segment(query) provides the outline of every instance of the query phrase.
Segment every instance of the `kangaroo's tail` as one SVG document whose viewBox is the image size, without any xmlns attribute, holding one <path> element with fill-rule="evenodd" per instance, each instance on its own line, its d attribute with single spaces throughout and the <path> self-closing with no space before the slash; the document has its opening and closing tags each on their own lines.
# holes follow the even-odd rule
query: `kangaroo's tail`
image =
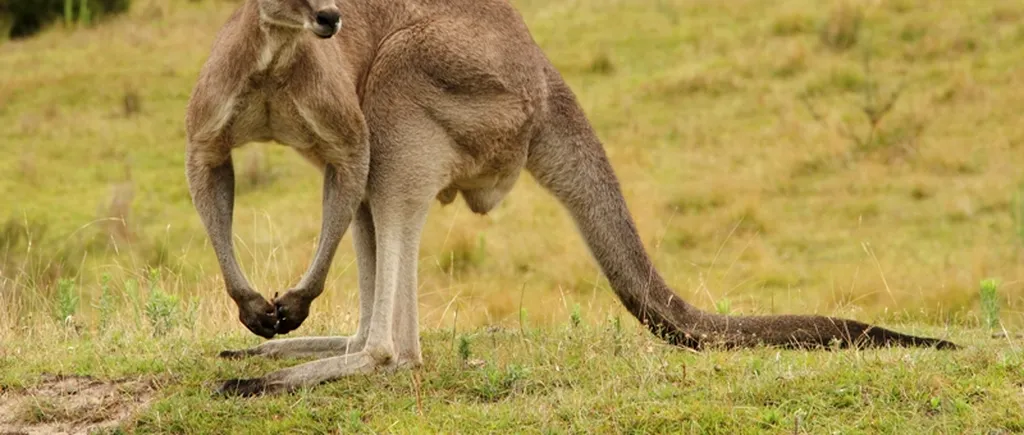
<svg viewBox="0 0 1024 435">
<path fill-rule="evenodd" d="M 655 269 L 643 246 L 620 189 L 619 184 L 602 146 L 571 91 L 554 69 L 548 71 L 549 96 L 546 117 L 531 147 L 527 166 L 532 175 L 567 208 L 591 251 L 618 297 L 632 315 L 657 335 L 674 344 L 694 348 L 713 346 L 742 347 L 761 344 L 786 347 L 865 346 L 925 346 L 945 349 L 956 348 L 956 344 L 940 339 L 915 337 L 857 321 L 821 316 L 788 315 L 770 316 L 724 316 L 702 311 L 684 301 L 669 288 Z"/>
</svg>

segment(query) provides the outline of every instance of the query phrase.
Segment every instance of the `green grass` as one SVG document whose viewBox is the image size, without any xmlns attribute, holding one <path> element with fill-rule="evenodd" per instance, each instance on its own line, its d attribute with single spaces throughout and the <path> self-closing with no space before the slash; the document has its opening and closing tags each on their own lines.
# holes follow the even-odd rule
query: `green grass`
<svg viewBox="0 0 1024 435">
<path fill-rule="evenodd" d="M 255 343 L 238 324 L 201 224 L 189 201 L 183 170 L 185 103 L 217 30 L 235 7 L 233 2 L 136 0 L 131 12 L 90 28 L 53 28 L 34 38 L 0 43 L 0 295 L 0 386 L 32 385 L 43 373 L 88 374 L 103 379 L 140 376 L 158 385 L 153 404 L 124 423 L 140 431 L 190 432 L 356 429 L 387 431 L 495 429 L 566 430 L 794 431 L 825 432 L 983 432 L 989 429 L 1024 430 L 1020 412 L 1021 355 L 1014 331 L 1024 325 L 1022 222 L 1024 69 L 1024 3 L 933 0 L 854 1 L 515 0 L 536 39 L 576 92 L 608 150 L 640 232 L 659 269 L 681 296 L 703 309 L 741 314 L 815 313 L 857 318 L 904 330 L 946 336 L 969 347 L 960 353 L 914 350 L 808 353 L 762 349 L 697 355 L 664 347 L 641 332 L 620 307 L 561 207 L 528 176 L 490 216 L 477 217 L 460 204 L 432 209 L 420 252 L 420 309 L 427 365 L 421 371 L 347 380 L 297 395 L 248 401 L 210 399 L 214 379 L 257 375 L 286 362 L 225 362 L 211 358 L 219 349 Z M 309 165 L 284 147 L 258 143 L 234 153 L 239 180 L 235 230 L 240 261 L 255 286 L 267 295 L 293 286 L 311 259 L 319 225 L 320 181 Z M 357 281 L 353 250 L 343 243 L 323 295 L 300 334 L 334 334 L 355 329 Z M 984 299 L 978 283 L 991 278 L 998 282 L 998 317 Z M 1009 332 L 1008 339 L 989 339 L 994 320 Z M 27 419 L 47 420 L 49 405 L 25 413 Z"/>
<path fill-rule="evenodd" d="M 252 359 L 231 362 L 212 357 L 222 349 L 258 343 L 254 338 L 238 333 L 211 333 L 179 329 L 155 340 L 144 330 L 123 329 L 115 333 L 53 336 L 43 330 L 6 344 L 0 359 L 0 387 L 12 391 L 32 390 L 43 374 L 90 375 L 102 380 L 141 379 L 158 389 L 156 396 L 121 427 L 136 432 L 202 433 L 449 432 L 580 432 L 793 433 L 983 433 L 1024 430 L 1024 400 L 1018 391 L 1024 379 L 1024 360 L 1017 341 L 993 340 L 980 331 L 954 331 L 949 338 L 968 345 L 964 350 L 953 352 L 913 349 L 825 352 L 783 351 L 771 349 L 693 353 L 666 346 L 639 328 L 613 326 L 615 322 L 587 322 L 574 328 L 569 322 L 540 329 L 499 329 L 466 331 L 456 340 L 450 331 L 437 330 L 423 337 L 426 365 L 418 371 L 353 377 L 289 395 L 245 399 L 212 397 L 216 380 L 257 375 L 302 361 Z M 914 332 L 944 335 L 948 330 L 904 328 Z M 34 344 L 42 339 L 54 347 L 41 350 Z M 43 410 L 43 421 L 61 420 Z"/>
</svg>

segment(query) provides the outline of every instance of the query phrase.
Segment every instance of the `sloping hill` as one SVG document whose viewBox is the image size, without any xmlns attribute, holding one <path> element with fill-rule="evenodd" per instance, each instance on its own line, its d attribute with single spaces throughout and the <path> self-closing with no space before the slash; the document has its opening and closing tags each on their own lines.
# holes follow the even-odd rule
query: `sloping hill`
<svg viewBox="0 0 1024 435">
<path fill-rule="evenodd" d="M 869 320 L 975 321 L 978 281 L 998 277 L 1010 312 L 1003 321 L 1019 323 L 1024 225 L 1020 219 L 1024 132 L 1020 114 L 1024 100 L 1024 7 L 1011 2 L 899 0 L 854 2 L 839 8 L 808 0 L 727 2 L 678 0 L 640 2 L 623 0 L 559 1 L 521 0 L 518 4 L 537 39 L 576 90 L 610 152 L 642 234 L 668 281 L 699 306 L 751 313 L 786 312 L 838 313 Z M 150 279 L 146 267 L 160 268 L 160 288 L 185 300 L 199 294 L 212 311 L 229 312 L 206 236 L 188 199 L 182 163 L 184 105 L 214 36 L 234 2 L 140 2 L 129 15 L 91 30 L 52 29 L 39 37 L 0 45 L 0 194 L 4 198 L 0 295 L 12 320 L 53 299 L 58 278 L 75 277 L 83 302 L 80 317 L 93 320 L 103 273 L 115 289 Z M 617 312 L 617 306 L 563 211 L 527 177 L 490 217 L 475 217 L 460 203 L 432 211 L 421 253 L 421 296 L 425 325 L 451 324 L 456 308 L 467 326 L 516 321 L 521 305 L 537 323 L 563 318 L 577 303 L 585 313 Z M 305 163 L 282 146 L 256 145 L 237 152 L 240 180 L 236 228 L 242 260 L 258 288 L 268 293 L 293 285 L 310 258 L 319 223 L 319 181 Z M 355 268 L 346 242 L 316 317 L 339 306 L 354 310 Z M 863 112 L 882 106 L 896 90 L 902 91 L 873 128 Z"/>
</svg>

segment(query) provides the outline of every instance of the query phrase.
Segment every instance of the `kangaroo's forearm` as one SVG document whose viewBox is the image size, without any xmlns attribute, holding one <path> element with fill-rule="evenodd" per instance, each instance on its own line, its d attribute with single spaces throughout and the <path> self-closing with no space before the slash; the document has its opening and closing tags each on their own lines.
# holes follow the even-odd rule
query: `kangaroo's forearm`
<svg viewBox="0 0 1024 435">
<path fill-rule="evenodd" d="M 357 192 L 352 185 L 358 183 L 354 180 L 346 180 L 337 170 L 334 165 L 328 164 L 324 170 L 323 197 L 323 210 L 321 232 L 316 252 L 312 261 L 297 287 L 297 291 L 305 298 L 314 299 L 322 293 L 335 253 L 345 232 L 350 225 L 355 211 L 362 198 L 361 192 Z"/>
<path fill-rule="evenodd" d="M 187 172 L 193 203 L 206 229 L 222 272 L 228 294 L 235 302 L 240 304 L 252 298 L 260 296 L 252 289 L 238 263 L 233 250 L 232 231 L 232 218 L 234 203 L 234 173 L 231 160 L 229 159 L 215 166 L 208 166 L 194 159 L 189 159 Z"/>
</svg>

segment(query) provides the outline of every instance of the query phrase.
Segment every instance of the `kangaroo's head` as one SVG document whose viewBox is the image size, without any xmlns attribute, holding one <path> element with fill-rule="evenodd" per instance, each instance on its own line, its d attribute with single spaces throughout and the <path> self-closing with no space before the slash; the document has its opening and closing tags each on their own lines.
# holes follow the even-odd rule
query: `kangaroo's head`
<svg viewBox="0 0 1024 435">
<path fill-rule="evenodd" d="M 265 24 L 296 29 L 306 29 L 311 31 L 320 38 L 330 38 L 338 32 L 341 26 L 341 15 L 335 0 L 258 0 L 260 18 Z"/>
</svg>

